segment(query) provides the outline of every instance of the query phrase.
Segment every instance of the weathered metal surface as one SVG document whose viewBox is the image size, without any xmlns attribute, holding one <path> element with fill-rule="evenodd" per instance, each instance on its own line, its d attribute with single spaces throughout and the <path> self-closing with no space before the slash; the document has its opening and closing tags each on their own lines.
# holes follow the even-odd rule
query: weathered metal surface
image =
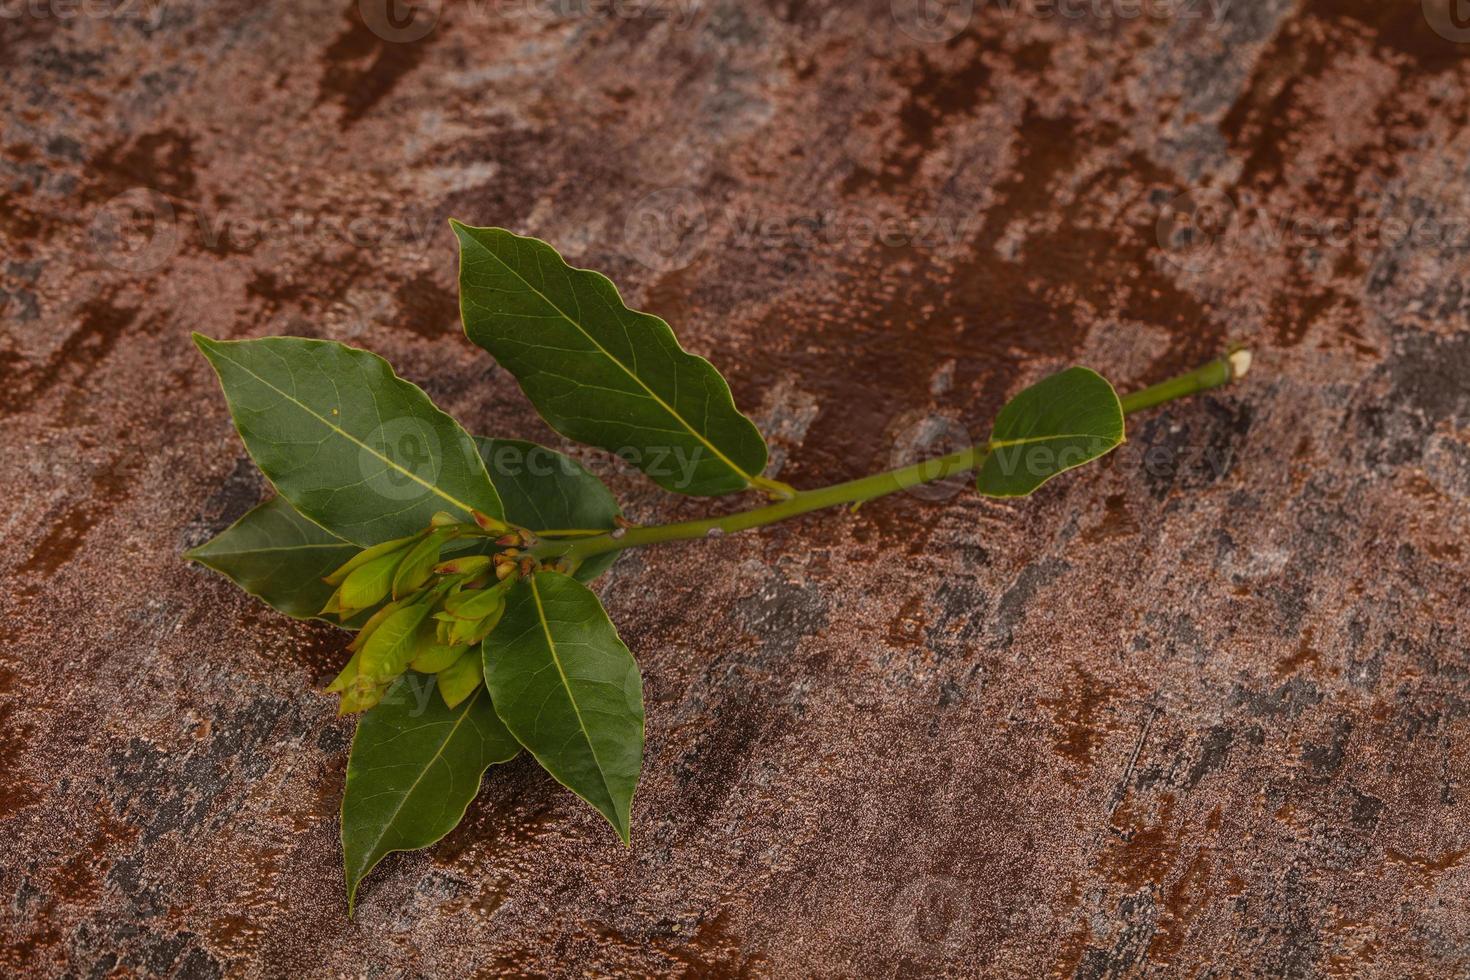
<svg viewBox="0 0 1470 980">
<path fill-rule="evenodd" d="M 7 973 L 250 975 L 521 973 L 744 975 L 1452 975 L 1470 970 L 1466 497 L 1470 487 L 1466 41 L 1439 3 L 1376 0 L 977 5 L 966 21 L 915 22 L 910 4 L 806 3 L 449 4 L 419 41 L 384 41 L 353 3 L 126 3 L 117 15 L 57 2 L 8 8 L 0 26 L 6 94 L 0 152 L 3 551 L 0 555 L 0 964 Z M 390 858 L 365 887 L 356 922 L 344 918 L 336 814 L 351 727 L 315 687 L 341 659 L 332 631 L 290 623 L 179 557 L 263 494 L 189 335 L 313 334 L 371 347 L 481 432 L 546 438 L 512 381 L 457 333 L 450 216 L 535 234 L 613 278 L 723 368 L 798 485 L 837 481 L 983 431 L 1007 393 L 1057 367 L 1083 361 L 1131 388 L 1192 365 L 1240 338 L 1258 350 L 1246 383 L 1139 419 L 1120 453 L 1019 503 L 984 502 L 964 493 L 886 501 L 760 533 L 628 556 L 605 581 L 605 601 L 645 670 L 649 744 L 632 848 L 524 760 L 494 772 L 463 826 L 432 851 Z M 594 458 L 639 520 L 699 512 Z M 1228 219 L 1187 237 L 1169 216 L 1186 193 Z M 152 201 L 158 223 L 120 239 L 113 219 Z"/>
</svg>

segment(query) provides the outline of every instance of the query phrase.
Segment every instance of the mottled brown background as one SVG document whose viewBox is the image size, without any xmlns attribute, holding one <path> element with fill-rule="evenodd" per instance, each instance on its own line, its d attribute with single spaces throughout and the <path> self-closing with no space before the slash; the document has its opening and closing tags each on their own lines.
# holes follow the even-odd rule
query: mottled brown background
<svg viewBox="0 0 1470 980">
<path fill-rule="evenodd" d="M 239 976 L 472 974 L 1445 976 L 1470 972 L 1470 669 L 1465 497 L 1470 490 L 1470 128 L 1470 46 L 1439 35 L 1414 0 L 1240 0 L 1133 16 L 1126 0 L 1065 17 L 1036 2 L 985 3 L 928 36 L 885 3 L 711 1 L 660 8 L 500 0 L 448 5 L 420 41 L 385 42 L 351 2 L 128 2 L 118 15 L 42 1 L 4 4 L 0 440 L 0 968 L 12 974 Z M 983 431 L 1008 393 L 1058 367 L 1084 361 L 1132 388 L 1249 341 L 1257 368 L 1242 385 L 1139 418 L 1118 454 L 1023 501 L 893 499 L 756 534 L 627 556 L 602 591 L 646 678 L 648 749 L 632 848 L 524 759 L 493 772 L 464 824 L 431 851 L 390 858 L 367 884 L 356 922 L 344 917 L 336 813 L 351 727 L 314 686 L 340 662 L 340 636 L 277 616 L 179 555 L 241 514 L 264 493 L 188 331 L 231 337 L 291 333 L 339 339 L 378 351 L 479 432 L 549 439 L 511 379 L 458 333 L 449 216 L 535 234 L 612 277 L 728 373 L 739 401 L 772 434 L 782 477 L 804 486 L 848 478 Z M 595 463 L 640 520 L 701 513 L 598 458 Z M 154 232 L 116 219 L 148 201 L 161 208 Z M 1212 204 L 1193 232 L 1168 218 L 1194 199 Z"/>
</svg>

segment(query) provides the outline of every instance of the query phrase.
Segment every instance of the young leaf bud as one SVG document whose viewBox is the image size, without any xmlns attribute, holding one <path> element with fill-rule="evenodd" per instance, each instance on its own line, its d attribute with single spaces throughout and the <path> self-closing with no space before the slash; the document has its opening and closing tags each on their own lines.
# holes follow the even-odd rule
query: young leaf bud
<svg viewBox="0 0 1470 980">
<path fill-rule="evenodd" d="M 397 570 L 392 583 L 393 597 L 398 599 L 422 587 L 429 579 L 435 565 L 439 562 L 441 547 L 452 532 L 442 528 L 434 531 L 408 550 Z"/>
<path fill-rule="evenodd" d="M 400 607 L 400 603 L 390 602 L 374 612 L 359 630 L 347 648 L 353 651 L 359 651 L 384 620 Z"/>
<path fill-rule="evenodd" d="M 478 688 L 483 681 L 481 657 L 475 649 L 467 649 L 457 661 L 437 674 L 437 682 L 440 693 L 449 708 L 454 708 Z"/>
<path fill-rule="evenodd" d="M 424 642 L 422 636 L 409 663 L 409 667 L 416 671 L 428 674 L 437 673 L 452 664 L 467 648 L 463 646 L 453 646 L 432 642 Z"/>
<path fill-rule="evenodd" d="M 478 621 L 502 608 L 505 602 L 504 591 L 500 588 L 470 591 L 462 591 L 448 597 L 444 604 L 445 611 L 457 619 L 474 621 Z"/>
<path fill-rule="evenodd" d="M 491 562 L 490 556 L 481 555 L 467 555 L 445 561 L 434 567 L 434 571 L 440 575 L 472 574 L 487 568 Z"/>
<path fill-rule="evenodd" d="M 418 602 L 402 607 L 386 618 L 361 649 L 359 675 L 376 683 L 386 684 L 403 672 L 412 656 L 421 629 L 425 629 L 425 622 L 430 611 L 430 603 Z"/>
<path fill-rule="evenodd" d="M 475 523 L 484 531 L 498 535 L 510 530 L 509 526 L 502 521 L 485 514 L 475 509 L 472 513 Z"/>
<path fill-rule="evenodd" d="M 446 511 L 440 511 L 431 516 L 431 526 L 435 528 L 440 528 L 454 526 L 460 522 Z"/>
<path fill-rule="evenodd" d="M 466 646 L 478 642 L 483 636 L 481 629 L 481 621 L 475 620 L 465 620 L 459 619 L 451 627 L 449 633 L 449 645 Z"/>
<path fill-rule="evenodd" d="M 343 582 L 339 590 L 339 602 L 341 614 L 347 615 L 372 606 L 383 600 L 389 593 L 395 572 L 403 557 L 402 551 L 395 551 L 383 555 L 354 569 Z"/>
<path fill-rule="evenodd" d="M 412 535 L 371 546 L 358 553 L 324 579 L 327 584 L 336 585 L 342 584 L 351 572 L 367 563 L 405 547 L 418 538 L 420 535 Z"/>
<path fill-rule="evenodd" d="M 471 636 L 469 641 L 472 645 L 481 643 L 495 628 L 505 613 L 505 606 L 501 605 L 500 607 L 480 621 Z"/>
<path fill-rule="evenodd" d="M 387 688 L 387 684 L 374 684 L 360 677 L 343 693 L 339 706 L 339 716 L 365 711 L 375 706 L 381 699 Z"/>
</svg>

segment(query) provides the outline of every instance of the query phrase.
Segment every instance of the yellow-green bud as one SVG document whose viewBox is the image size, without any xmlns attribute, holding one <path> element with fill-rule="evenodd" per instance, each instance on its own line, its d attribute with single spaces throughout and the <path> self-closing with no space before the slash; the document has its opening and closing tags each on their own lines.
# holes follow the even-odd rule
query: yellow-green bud
<svg viewBox="0 0 1470 980">
<path fill-rule="evenodd" d="M 447 560 L 435 566 L 434 571 L 440 575 L 463 574 L 473 574 L 488 567 L 491 563 L 490 557 L 483 555 L 469 555 Z"/>
<path fill-rule="evenodd" d="M 489 516 L 477 510 L 472 510 L 472 516 L 476 524 L 484 531 L 497 535 L 502 534 L 510 529 L 508 524 L 498 519 Z"/>
</svg>

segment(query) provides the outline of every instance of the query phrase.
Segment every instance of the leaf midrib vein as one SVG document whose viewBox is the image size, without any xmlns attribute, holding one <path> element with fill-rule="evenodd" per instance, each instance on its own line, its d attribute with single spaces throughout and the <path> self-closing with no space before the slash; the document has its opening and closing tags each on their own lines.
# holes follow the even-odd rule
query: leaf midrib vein
<svg viewBox="0 0 1470 980">
<path fill-rule="evenodd" d="M 616 810 L 616 799 L 607 780 L 606 774 L 571 688 L 570 681 L 562 667 L 541 598 L 535 576 L 528 578 L 539 621 L 548 646 L 548 651 L 560 677 L 584 738 L 592 755 L 610 805 Z"/>
<path fill-rule="evenodd" d="M 1052 433 L 1044 436 L 1028 437 L 1009 440 L 991 440 L 988 444 L 988 448 L 993 449 L 1044 442 L 1058 439 L 1077 438 L 1094 438 L 1106 440 L 1111 440 L 1113 436 L 1094 433 Z"/>
<path fill-rule="evenodd" d="M 266 553 L 320 549 L 340 550 L 345 548 L 354 550 L 356 546 L 345 540 L 333 543 L 304 544 L 298 545 L 266 546 L 228 551 L 195 551 L 196 556 L 204 558 L 225 558 L 246 556 Z"/>
</svg>

